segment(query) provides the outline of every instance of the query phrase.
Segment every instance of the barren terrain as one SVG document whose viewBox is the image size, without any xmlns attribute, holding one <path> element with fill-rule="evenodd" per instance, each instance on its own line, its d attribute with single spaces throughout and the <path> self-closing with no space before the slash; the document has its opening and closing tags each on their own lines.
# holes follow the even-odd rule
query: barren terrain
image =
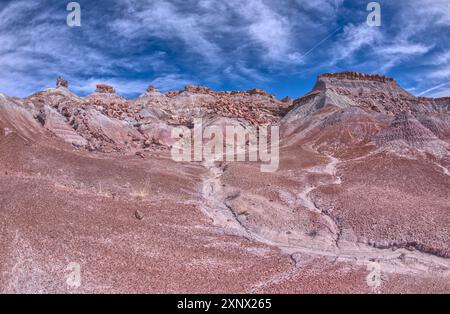
<svg viewBox="0 0 450 314">
<path fill-rule="evenodd" d="M 235 92 L 216 92 L 203 87 L 187 86 L 185 91 L 162 93 L 151 87 L 137 99 L 129 100 L 116 94 L 113 87 L 101 84 L 93 95 L 80 97 L 71 93 L 67 82 L 59 77 L 57 87 L 39 92 L 23 99 L 0 95 L 0 293 L 134 293 L 426 293 L 450 293 L 450 98 L 418 98 L 405 91 L 392 78 L 351 72 L 321 75 L 310 93 L 299 99 L 282 101 L 259 89 Z M 235 123 L 248 127 L 269 123 L 280 127 L 280 164 L 277 172 L 263 173 L 256 162 L 174 162 L 171 157 L 171 127 L 180 125 L 192 127 L 193 118 L 200 118 L 208 125 L 224 126 Z M 67 267 L 72 262 L 81 266 L 81 285 L 75 288 L 67 284 Z M 373 264 L 379 266 L 378 280 L 372 282 Z"/>
</svg>

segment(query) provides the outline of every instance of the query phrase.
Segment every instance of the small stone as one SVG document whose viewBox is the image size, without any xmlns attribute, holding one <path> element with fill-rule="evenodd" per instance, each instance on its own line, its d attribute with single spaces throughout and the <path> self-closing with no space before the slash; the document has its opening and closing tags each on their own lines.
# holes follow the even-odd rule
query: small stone
<svg viewBox="0 0 450 314">
<path fill-rule="evenodd" d="M 411 251 L 415 251 L 415 247 L 412 245 L 410 245 L 406 247 L 406 250 Z"/>
<path fill-rule="evenodd" d="M 142 211 L 141 213 L 138 209 L 137 211 L 136 209 L 135 214 L 136 219 L 141 220 L 143 220 L 144 216 L 143 217 Z"/>
<path fill-rule="evenodd" d="M 247 215 L 248 213 L 248 209 L 246 207 L 240 206 L 237 211 L 237 214 L 240 215 Z"/>
</svg>

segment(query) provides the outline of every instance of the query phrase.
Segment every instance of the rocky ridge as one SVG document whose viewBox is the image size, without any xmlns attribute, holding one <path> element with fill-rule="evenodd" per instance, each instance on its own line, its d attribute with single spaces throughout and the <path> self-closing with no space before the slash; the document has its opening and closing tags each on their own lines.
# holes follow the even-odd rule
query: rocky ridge
<svg viewBox="0 0 450 314">
<path fill-rule="evenodd" d="M 278 100 L 272 95 L 258 89 L 242 92 L 216 92 L 204 87 L 194 86 L 186 86 L 184 91 L 161 93 L 153 86 L 149 86 L 144 94 L 134 100 L 129 100 L 117 95 L 114 88 L 106 84 L 98 84 L 95 92 L 85 97 L 78 97 L 68 90 L 68 82 L 58 76 L 55 89 L 50 89 L 31 95 L 23 100 L 32 107 L 35 118 L 47 129 L 68 142 L 76 146 L 105 152 L 120 151 L 134 151 L 151 147 L 155 149 L 165 149 L 172 144 L 170 137 L 170 125 L 182 125 L 191 126 L 194 118 L 203 118 L 207 121 L 219 117 L 234 119 L 242 119 L 255 126 L 268 123 L 277 123 L 286 105 Z"/>
</svg>

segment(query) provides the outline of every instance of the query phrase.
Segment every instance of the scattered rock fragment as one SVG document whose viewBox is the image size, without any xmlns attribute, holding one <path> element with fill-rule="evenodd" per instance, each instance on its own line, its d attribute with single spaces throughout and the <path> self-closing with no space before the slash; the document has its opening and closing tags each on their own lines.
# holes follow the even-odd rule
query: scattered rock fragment
<svg viewBox="0 0 450 314">
<path fill-rule="evenodd" d="M 144 218 L 144 216 L 142 212 L 138 210 L 137 211 L 136 209 L 135 214 L 136 219 L 141 220 L 145 219 Z"/>
<path fill-rule="evenodd" d="M 145 158 L 145 154 L 142 152 L 139 151 L 135 153 L 135 155 L 142 158 L 143 160 Z"/>
</svg>

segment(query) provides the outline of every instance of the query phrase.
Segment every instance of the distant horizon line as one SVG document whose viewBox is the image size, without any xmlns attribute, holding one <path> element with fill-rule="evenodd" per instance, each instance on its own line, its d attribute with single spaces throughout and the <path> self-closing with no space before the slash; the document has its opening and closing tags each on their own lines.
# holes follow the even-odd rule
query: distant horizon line
<svg viewBox="0 0 450 314">
<path fill-rule="evenodd" d="M 184 89 L 170 89 L 162 91 L 151 83 L 148 84 L 147 88 L 142 92 L 133 92 L 128 95 L 135 94 L 137 95 L 129 98 L 122 92 L 116 91 L 113 84 L 99 80 L 95 85 L 97 89 L 99 85 L 105 85 L 113 88 L 115 92 L 99 92 L 95 89 L 90 92 L 80 92 L 79 88 L 77 92 L 67 86 L 68 87 L 63 86 L 47 87 L 23 97 L 17 96 L 10 96 L 7 94 L 0 91 L 0 94 L 11 97 L 22 99 L 29 97 L 37 93 L 61 87 L 65 88 L 78 97 L 86 97 L 95 94 L 114 94 L 128 100 L 134 100 L 147 93 L 149 88 L 153 87 L 155 91 L 159 92 L 164 95 L 172 93 L 189 91 L 189 88 L 197 88 L 201 90 L 219 93 L 244 93 L 259 90 L 271 96 L 280 101 L 287 98 L 291 98 L 293 100 L 299 99 L 307 95 L 313 90 L 315 84 L 302 96 L 293 96 L 289 95 L 283 96 L 279 96 L 260 87 L 256 87 L 248 89 L 221 90 L 212 88 L 204 85 L 197 85 L 193 83 L 184 85 Z M 323 77 L 335 76 L 341 78 L 338 76 L 348 76 L 352 74 L 361 75 L 370 78 L 372 77 L 385 78 L 394 82 L 401 88 L 417 98 L 439 99 L 446 98 L 450 98 L 450 95 L 446 96 L 425 96 L 426 94 L 443 86 L 449 85 L 450 81 L 433 87 L 421 92 L 415 93 L 414 92 L 402 87 L 395 78 L 382 74 L 372 73 L 357 71 L 341 71 L 337 72 L 326 72 L 316 75 L 316 82 Z M 55 79 L 62 78 L 59 74 Z"/>
</svg>

